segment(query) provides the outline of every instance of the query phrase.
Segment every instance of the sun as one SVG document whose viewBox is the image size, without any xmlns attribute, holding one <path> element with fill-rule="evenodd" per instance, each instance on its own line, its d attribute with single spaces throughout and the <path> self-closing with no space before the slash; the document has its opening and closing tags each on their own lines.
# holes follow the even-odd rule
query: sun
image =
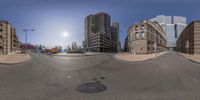
<svg viewBox="0 0 200 100">
<path fill-rule="evenodd" d="M 69 33 L 68 35 L 68 32 L 65 32 L 61 35 L 64 37 L 68 37 Z"/>
</svg>

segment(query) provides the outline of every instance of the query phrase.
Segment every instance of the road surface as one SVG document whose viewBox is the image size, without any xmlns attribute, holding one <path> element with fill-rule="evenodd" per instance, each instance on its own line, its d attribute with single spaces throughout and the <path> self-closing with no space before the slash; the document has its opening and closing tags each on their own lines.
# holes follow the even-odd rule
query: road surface
<svg viewBox="0 0 200 100">
<path fill-rule="evenodd" d="M 182 57 L 175 53 L 167 53 L 152 60 L 141 62 L 126 62 L 120 61 L 116 59 L 111 55 L 85 56 L 87 57 L 51 57 L 43 55 L 37 54 L 32 54 L 32 60 L 22 64 L 12 65 L 0 65 L 0 100 L 200 100 L 200 64 L 194 63 Z M 92 82 L 98 80 L 107 87 L 106 91 L 98 93 L 82 93 L 77 91 L 77 87 L 83 83 Z"/>
</svg>

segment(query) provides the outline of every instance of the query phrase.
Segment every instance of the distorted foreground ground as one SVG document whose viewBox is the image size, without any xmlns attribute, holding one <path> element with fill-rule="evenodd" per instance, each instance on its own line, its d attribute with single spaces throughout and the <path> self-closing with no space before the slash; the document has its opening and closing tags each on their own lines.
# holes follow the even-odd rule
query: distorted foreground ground
<svg viewBox="0 0 200 100">
<path fill-rule="evenodd" d="M 199 100 L 200 98 L 200 64 L 194 63 L 175 53 L 167 53 L 154 59 L 143 62 L 126 62 L 120 61 L 115 59 L 113 55 L 104 55 L 81 57 L 77 58 L 73 57 L 50 57 L 38 54 L 32 54 L 32 60 L 28 62 L 22 64 L 12 65 L 0 65 L 0 99 L 3 100 Z M 98 80 L 107 87 L 107 90 L 99 93 L 82 93 L 77 91 L 77 87 L 83 83 L 92 82 Z"/>
</svg>

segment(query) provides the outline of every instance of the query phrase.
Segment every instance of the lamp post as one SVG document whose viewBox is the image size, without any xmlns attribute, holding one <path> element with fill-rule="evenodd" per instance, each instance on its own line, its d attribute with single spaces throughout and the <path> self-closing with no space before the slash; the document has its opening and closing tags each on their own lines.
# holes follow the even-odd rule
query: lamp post
<svg viewBox="0 0 200 100">
<path fill-rule="evenodd" d="M 33 29 L 23 29 L 22 31 L 26 32 L 25 33 L 25 39 L 26 45 L 25 50 L 26 48 L 25 52 L 27 55 L 27 33 L 30 31 L 36 31 Z"/>
</svg>

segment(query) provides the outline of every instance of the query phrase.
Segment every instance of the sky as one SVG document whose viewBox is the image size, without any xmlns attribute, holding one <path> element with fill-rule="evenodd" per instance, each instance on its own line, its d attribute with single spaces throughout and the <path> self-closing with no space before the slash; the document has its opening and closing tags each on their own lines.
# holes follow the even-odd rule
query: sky
<svg viewBox="0 0 200 100">
<path fill-rule="evenodd" d="M 7 20 L 16 28 L 18 37 L 21 42 L 25 42 L 25 34 L 21 29 L 35 29 L 35 32 L 28 32 L 28 42 L 34 44 L 41 44 L 49 47 L 60 46 L 65 47 L 73 42 L 77 42 L 78 45 L 82 45 L 82 41 L 84 40 L 84 20 L 87 15 L 91 14 L 95 14 L 99 12 L 104 12 L 108 13 L 111 17 L 111 22 L 119 22 L 120 26 L 120 40 L 123 48 L 124 40 L 127 34 L 128 27 L 142 20 L 147 19 L 154 17 L 158 15 L 179 16 L 183 16 L 187 18 L 188 25 L 191 21 L 200 19 L 200 15 L 199 11 L 200 7 L 200 0 L 0 0 L 0 20 Z"/>
</svg>

